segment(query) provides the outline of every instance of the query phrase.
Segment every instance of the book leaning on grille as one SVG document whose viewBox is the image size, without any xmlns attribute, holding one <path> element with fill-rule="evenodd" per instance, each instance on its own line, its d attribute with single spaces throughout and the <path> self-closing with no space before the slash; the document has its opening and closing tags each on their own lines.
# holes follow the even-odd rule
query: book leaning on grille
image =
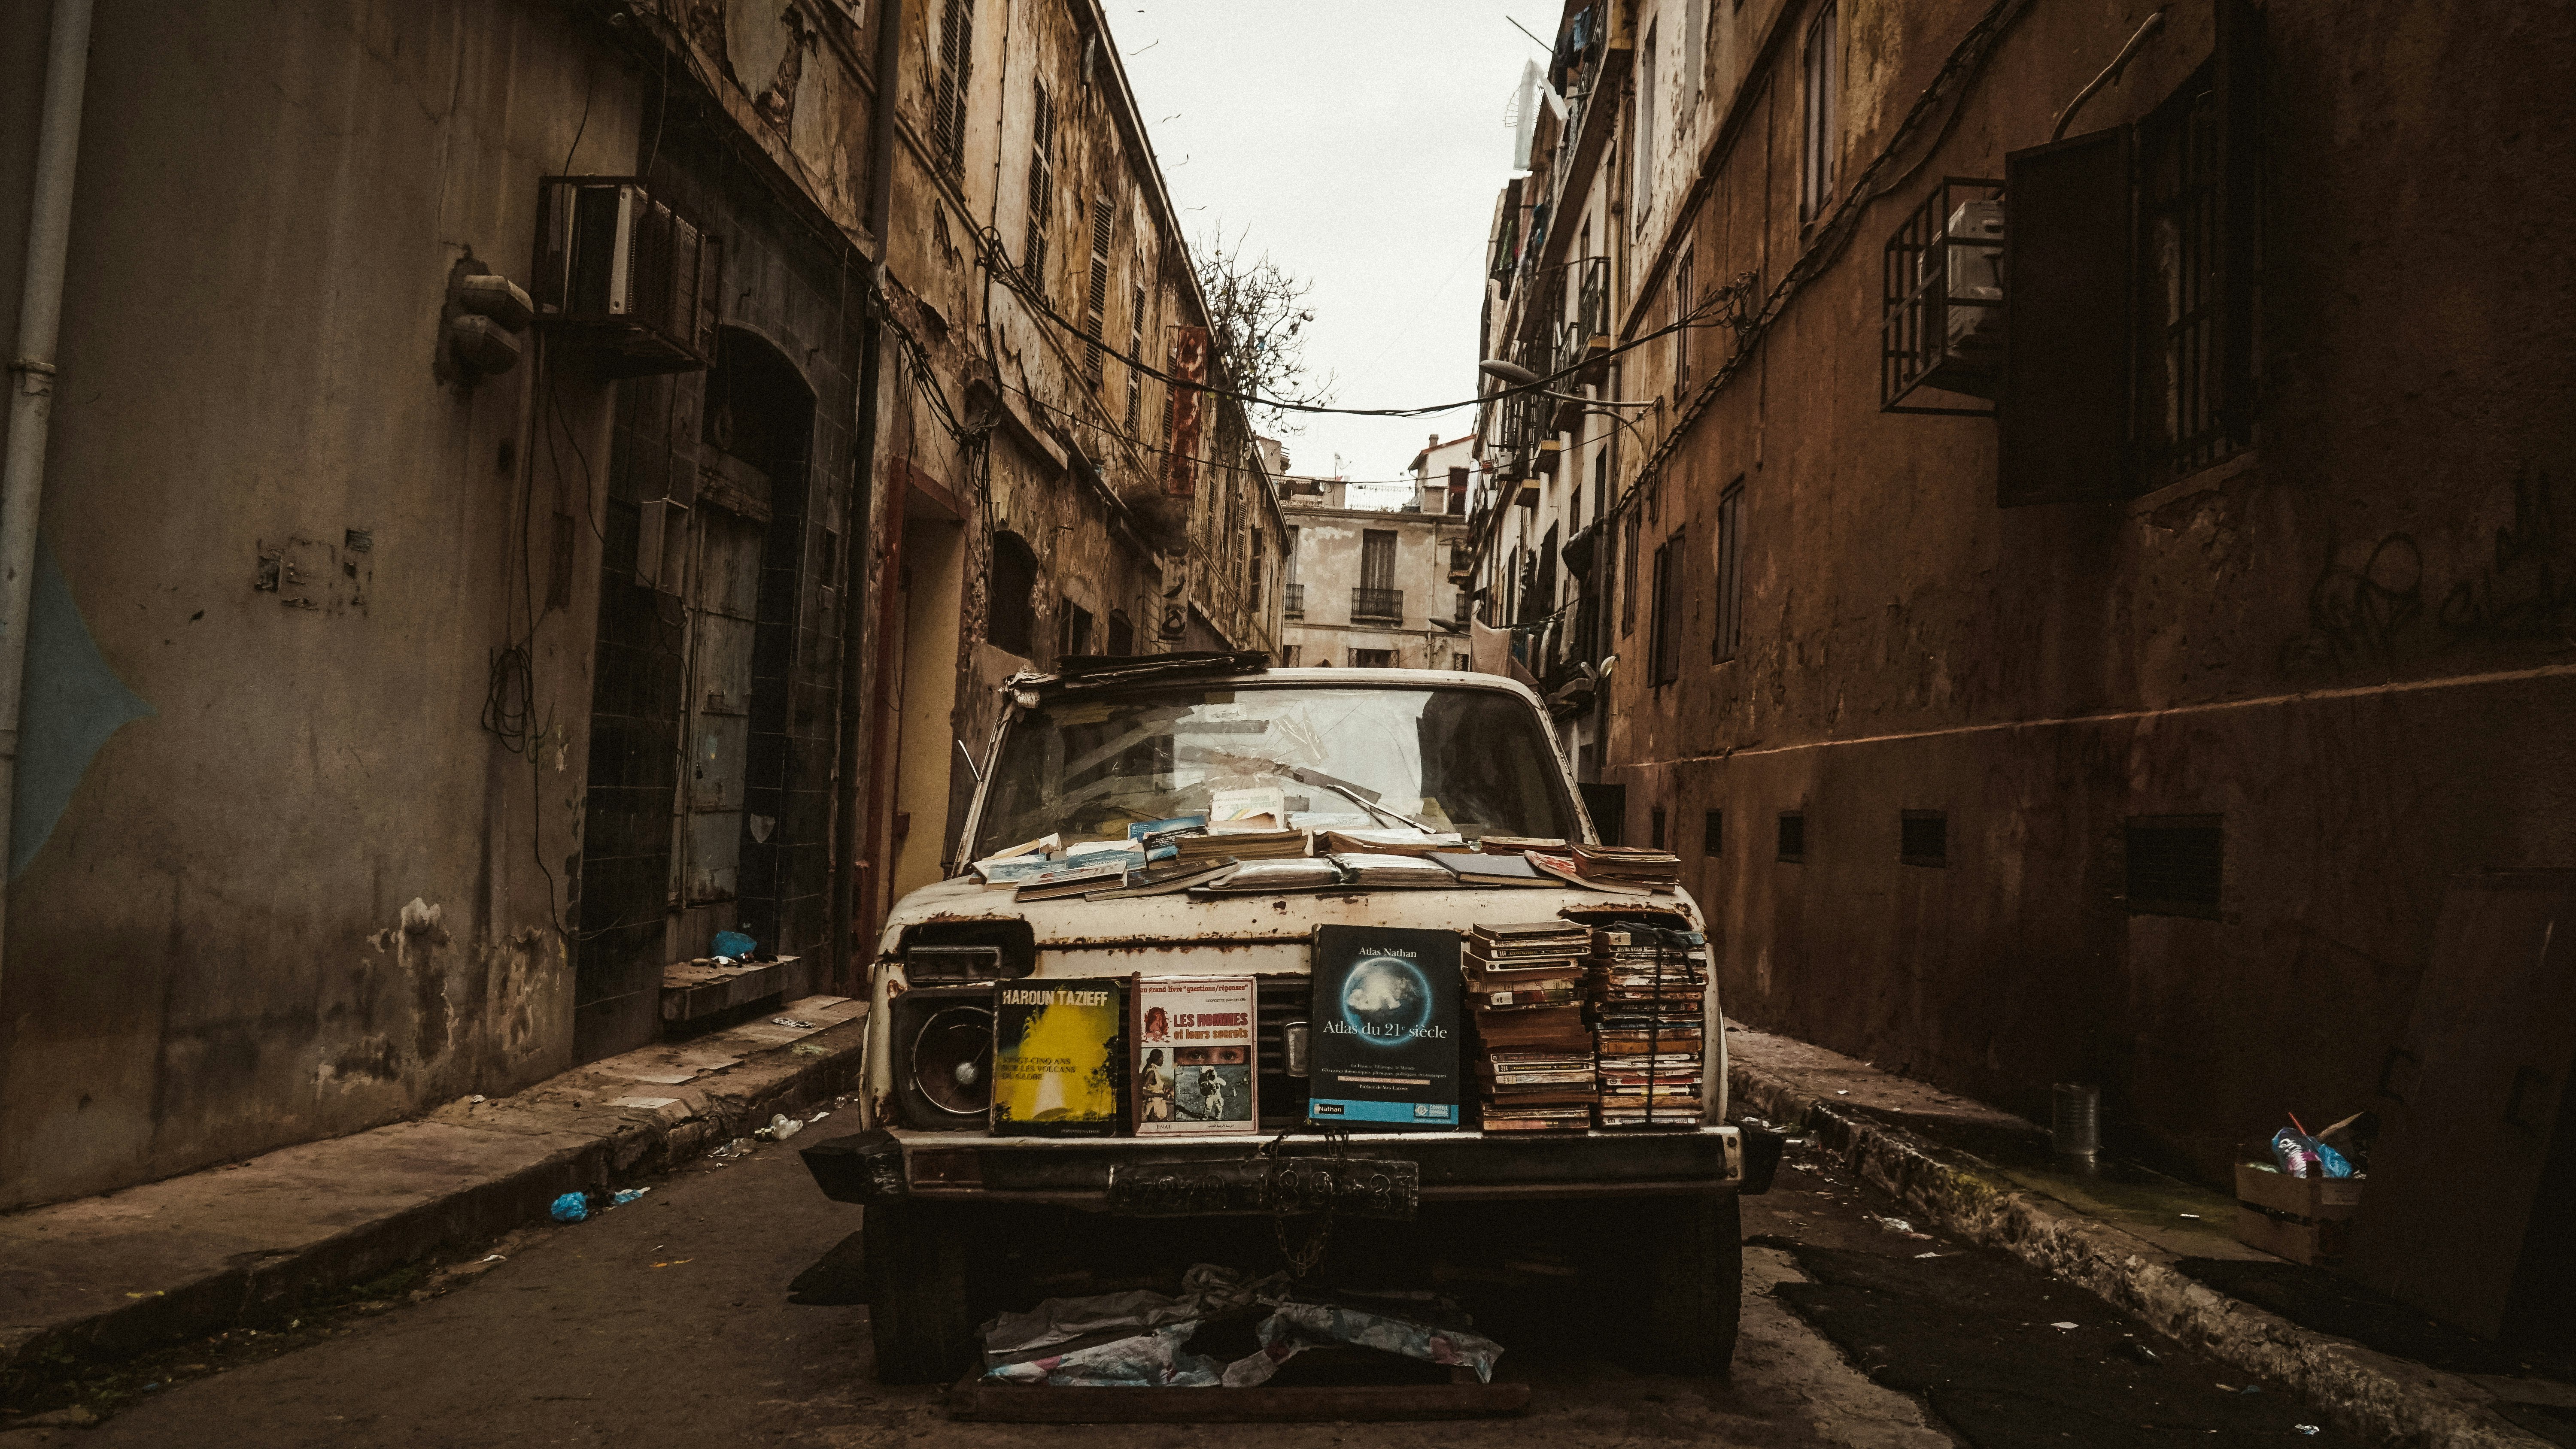
<svg viewBox="0 0 2576 1449">
<path fill-rule="evenodd" d="M 1708 984 L 1705 935 L 1638 924 L 1616 924 L 1594 931 L 1585 991 L 1596 1059 L 1600 1127 L 1696 1127 L 1704 1115 L 1705 990 Z"/>
</svg>

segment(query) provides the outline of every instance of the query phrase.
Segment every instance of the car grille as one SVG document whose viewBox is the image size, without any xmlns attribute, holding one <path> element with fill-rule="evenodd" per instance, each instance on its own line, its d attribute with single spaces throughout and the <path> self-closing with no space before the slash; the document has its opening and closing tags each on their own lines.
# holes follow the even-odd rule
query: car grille
<svg viewBox="0 0 2576 1449">
<path fill-rule="evenodd" d="M 1264 1127 L 1284 1128 L 1299 1125 L 1304 1121 L 1307 1099 L 1307 1080 L 1286 1076 L 1282 1028 L 1286 1022 L 1309 1019 L 1311 1000 L 1310 978 L 1303 974 L 1258 977 L 1258 1031 L 1256 1057 L 1260 1119 Z"/>
</svg>

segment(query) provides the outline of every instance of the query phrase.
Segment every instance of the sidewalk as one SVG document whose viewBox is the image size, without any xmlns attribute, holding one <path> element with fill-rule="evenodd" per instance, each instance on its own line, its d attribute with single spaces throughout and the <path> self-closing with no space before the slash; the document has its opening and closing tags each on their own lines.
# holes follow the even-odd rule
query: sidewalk
<svg viewBox="0 0 2576 1449">
<path fill-rule="evenodd" d="M 1792 1039 L 1730 1026 L 1727 1039 L 1733 1110 L 1807 1135 L 1864 1177 L 1951 1233 L 2014 1253 L 2234 1365 L 2293 1384 L 2345 1427 L 2407 1445 L 2526 1449 L 2576 1444 L 2576 1393 L 2561 1365 L 2516 1364 L 2514 1354 L 2370 1302 L 2321 1270 L 2294 1267 L 2235 1240 L 2232 1197 L 2107 1160 L 2095 1174 L 2056 1171 L 2044 1130 L 2023 1119 Z M 2369 1334 L 2377 1348 L 2325 1330 L 2326 1323 Z M 2416 1357 L 2381 1351 L 2392 1341 L 2407 1343 Z"/>
<path fill-rule="evenodd" d="M 464 1099 L 421 1118 L 108 1194 L 0 1215 L 0 1377 L 52 1357 L 118 1357 L 147 1347 L 285 1315 L 304 1299 L 383 1275 L 444 1245 L 482 1241 L 544 1215 L 556 1195 L 650 1174 L 854 1086 L 865 1028 L 864 1001 L 812 996 L 744 1025 L 591 1063 L 508 1098 Z"/>
</svg>

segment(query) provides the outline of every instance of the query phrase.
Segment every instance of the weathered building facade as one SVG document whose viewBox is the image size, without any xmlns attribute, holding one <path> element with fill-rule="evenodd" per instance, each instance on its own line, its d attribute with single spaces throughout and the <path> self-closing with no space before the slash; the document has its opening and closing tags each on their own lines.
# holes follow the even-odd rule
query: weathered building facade
<svg viewBox="0 0 2576 1449">
<path fill-rule="evenodd" d="M 1435 447 L 1416 459 L 1414 496 L 1395 507 L 1358 506 L 1342 480 L 1289 476 L 1279 481 L 1289 543 L 1280 662 L 1307 667 L 1469 668 L 1463 580 L 1452 577 L 1452 557 L 1465 544 L 1464 483 L 1454 497 L 1445 472 L 1426 475 L 1422 459 L 1441 452 Z"/>
<path fill-rule="evenodd" d="M 2422 7 L 2228 3 L 2071 9 L 2016 0 L 1902 6 L 1857 0 L 1606 0 L 1569 6 L 1555 74 L 1572 78 L 1571 177 L 1535 159 L 1546 239 L 1519 250 L 1497 303 L 1496 346 L 1541 334 L 1520 326 L 1586 220 L 1609 235 L 1601 385 L 1653 405 L 1606 441 L 1608 512 L 1573 653 L 1610 657 L 1601 777 L 1625 785 L 1625 836 L 1671 845 L 1717 922 L 1732 1013 L 2034 1113 L 2057 1080 L 2100 1082 L 2115 1140 L 2205 1177 L 2289 1109 L 2332 1115 L 2369 1106 L 2416 997 L 2446 877 L 2465 869 L 2576 864 L 2565 640 L 2576 621 L 2565 456 L 2576 429 L 2576 383 L 2548 358 L 2576 321 L 2564 231 L 2522 221 L 2574 211 L 2567 11 L 2522 9 L 2473 25 Z M 1593 442 L 1508 427 L 1513 402 L 1489 410 L 1504 450 L 1579 452 Z"/>
<path fill-rule="evenodd" d="M 100 1190 L 400 1117 L 468 1092 L 503 1092 L 653 1037 L 661 969 L 733 928 L 802 963 L 808 983 L 849 982 L 890 894 L 937 872 L 998 680 L 1070 652 L 1269 646 L 1276 637 L 1277 509 L 1238 407 L 1127 366 L 1217 383 L 1192 270 L 1096 4 L 937 0 L 455 1 L 425 6 L 280 6 L 253 25 L 215 5 L 99 10 L 90 46 L 57 357 L 48 434 L 0 992 L 0 1207 Z M 0 4 L 0 275 L 20 276 L 52 6 Z M 564 300 L 608 285 L 564 261 L 591 237 L 624 234 L 618 274 L 655 315 L 579 321 Z M 534 295 L 538 317 L 519 316 L 493 273 Z M 18 292 L 0 293 L 0 330 L 16 331 Z"/>
</svg>

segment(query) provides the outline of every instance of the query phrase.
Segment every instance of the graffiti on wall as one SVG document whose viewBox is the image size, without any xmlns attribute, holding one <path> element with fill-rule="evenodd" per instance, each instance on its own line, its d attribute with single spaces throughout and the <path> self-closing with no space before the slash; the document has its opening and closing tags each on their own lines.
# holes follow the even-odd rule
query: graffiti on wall
<svg viewBox="0 0 2576 1449">
<path fill-rule="evenodd" d="M 2332 529 L 2327 534 L 2322 567 L 2307 593 L 2308 628 L 2283 643 L 2279 663 L 2287 672 L 2332 673 L 2393 666 L 2400 658 L 2470 644 L 2530 642 L 2576 643 L 2576 551 L 2557 529 L 2556 483 L 2547 472 L 2526 468 L 2514 481 L 2512 518 L 2494 531 L 2491 556 L 2443 588 L 2428 581 L 2425 551 L 2411 532 L 2391 532 L 2365 547 L 2347 549 Z"/>
</svg>

